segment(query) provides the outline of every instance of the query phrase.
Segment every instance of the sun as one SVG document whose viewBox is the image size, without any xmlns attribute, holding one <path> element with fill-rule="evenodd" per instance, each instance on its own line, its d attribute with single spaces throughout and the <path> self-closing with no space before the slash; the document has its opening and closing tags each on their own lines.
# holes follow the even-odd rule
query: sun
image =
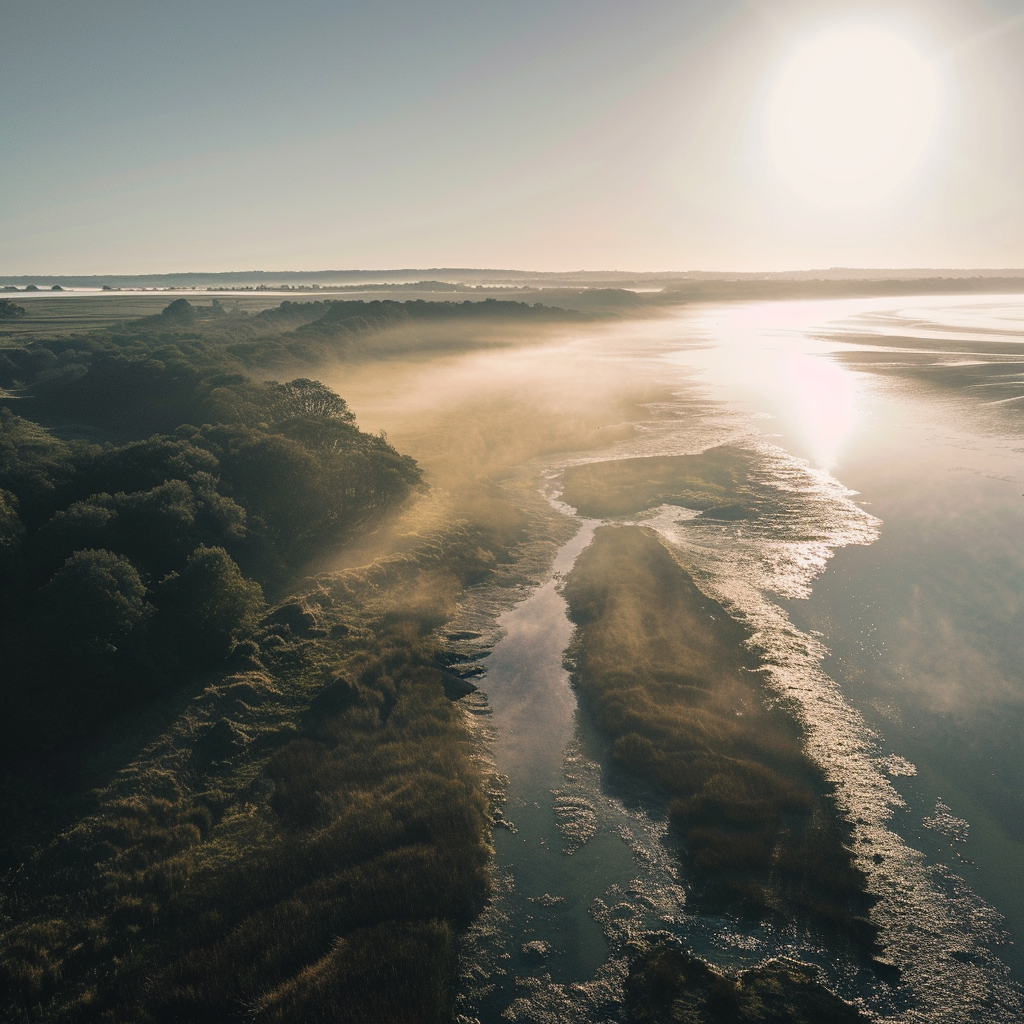
<svg viewBox="0 0 1024 1024">
<path fill-rule="evenodd" d="M 790 187 L 807 202 L 823 207 L 853 208 L 871 205 L 895 190 L 918 166 L 932 137 L 938 109 L 937 80 L 931 65 L 909 42 L 887 31 L 863 28 L 834 29 L 809 38 L 795 49 L 776 81 L 769 101 L 767 127 L 775 164 Z"/>
</svg>

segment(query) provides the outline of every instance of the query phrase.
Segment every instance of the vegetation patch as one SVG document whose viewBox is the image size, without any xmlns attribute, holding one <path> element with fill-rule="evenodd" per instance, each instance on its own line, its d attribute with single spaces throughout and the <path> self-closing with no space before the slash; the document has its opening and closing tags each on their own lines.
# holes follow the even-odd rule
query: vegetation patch
<svg viewBox="0 0 1024 1024">
<path fill-rule="evenodd" d="M 749 456 L 740 449 L 722 445 L 698 455 L 646 457 L 594 462 L 568 467 L 564 472 L 563 500 L 577 509 L 581 515 L 597 518 L 635 514 L 662 504 L 672 504 L 699 510 L 708 510 L 709 517 L 728 519 L 752 518 L 757 514 L 742 502 L 749 497 L 747 490 Z"/>
<path fill-rule="evenodd" d="M 217 667 L 259 616 L 266 592 L 273 592 L 293 568 L 321 545 L 358 533 L 370 520 L 400 503 L 420 480 L 416 466 L 379 437 L 358 431 L 344 401 L 320 383 L 302 378 L 285 384 L 240 381 L 232 393 L 239 402 L 217 424 L 182 424 L 173 431 L 119 444 L 66 443 L 39 424 L 0 407 L 0 524 L 5 572 L 0 589 L 0 650 L 13 682 L 1 734 L 6 757 L 33 753 L 83 735 L 120 709 L 143 705 L 197 671 Z M 103 362 L 78 379 L 68 409 L 110 415 L 102 399 L 110 383 L 88 385 L 94 373 L 103 379 Z M 154 399 L 154 391 L 137 380 L 122 405 Z M 173 399 L 170 410 L 176 420 L 192 403 Z"/>
<path fill-rule="evenodd" d="M 9 321 L 22 319 L 25 315 L 25 308 L 8 299 L 0 299 L 0 320 L 5 320 Z"/>
<path fill-rule="evenodd" d="M 863 877 L 846 845 L 847 834 L 820 772 L 802 752 L 800 731 L 785 710 L 769 704 L 744 654 L 746 634 L 721 606 L 704 596 L 654 533 L 633 526 L 600 528 L 571 573 L 563 590 L 577 630 L 569 653 L 581 703 L 611 740 L 615 764 L 657 784 L 667 797 L 671 822 L 683 838 L 685 866 L 694 904 L 703 911 L 739 913 L 780 923 L 795 920 L 810 924 L 864 954 L 874 949 L 875 929 L 864 916 L 869 908 Z"/>
<path fill-rule="evenodd" d="M 477 915 L 488 892 L 491 818 L 486 764 L 467 713 L 446 694 L 452 675 L 432 630 L 466 584 L 460 572 L 438 573 L 448 551 L 467 573 L 495 539 L 458 522 L 395 555 L 330 576 L 263 617 L 231 657 L 235 671 L 218 675 L 183 705 L 176 719 L 99 791 L 88 815 L 23 859 L 9 879 L 0 961 L 5 1020 L 130 1022 L 335 1020 L 440 1022 L 451 1019 L 458 933 Z"/>
<path fill-rule="evenodd" d="M 821 985 L 814 967 L 784 958 L 772 960 L 732 978 L 720 973 L 704 961 L 668 942 L 655 942 L 633 961 L 625 985 L 626 1021 L 630 1024 L 805 1024 L 863 1024 L 867 1019 L 857 1008 L 844 1002 Z"/>
</svg>

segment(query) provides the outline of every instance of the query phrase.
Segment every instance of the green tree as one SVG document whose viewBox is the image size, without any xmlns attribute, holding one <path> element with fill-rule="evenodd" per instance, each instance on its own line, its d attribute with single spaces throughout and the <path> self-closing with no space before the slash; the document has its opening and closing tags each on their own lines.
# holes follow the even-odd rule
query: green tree
<svg viewBox="0 0 1024 1024">
<path fill-rule="evenodd" d="M 158 593 L 159 605 L 183 649 L 205 661 L 225 657 L 247 628 L 252 625 L 265 607 L 262 589 L 257 583 L 246 579 L 224 548 L 199 546 L 191 553 L 181 573 L 172 573 L 161 582 Z"/>
<path fill-rule="evenodd" d="M 194 324 L 197 319 L 196 309 L 186 298 L 178 298 L 164 308 L 160 316 L 177 324 L 187 326 Z"/>
<path fill-rule="evenodd" d="M 87 549 L 74 552 L 40 592 L 45 624 L 70 654 L 114 654 L 149 617 L 153 610 L 146 600 L 146 589 L 137 570 L 127 558 L 107 550 Z"/>
<path fill-rule="evenodd" d="M 271 394 L 275 419 L 288 419 L 296 417 L 319 417 L 347 422 L 353 422 L 355 417 L 344 400 L 322 382 L 304 378 L 298 378 L 283 384 L 273 381 L 266 382 Z"/>
<path fill-rule="evenodd" d="M 103 548 L 124 554 L 145 571 L 158 578 L 181 568 L 188 555 L 200 544 L 229 544 L 241 542 L 246 534 L 246 513 L 236 502 L 218 493 L 215 480 L 209 473 L 193 473 L 190 480 L 172 479 L 148 490 L 95 494 L 56 513 L 37 533 L 34 542 L 34 551 L 41 570 L 48 575 L 73 551 L 85 548 Z"/>
<path fill-rule="evenodd" d="M 58 488 L 73 476 L 76 468 L 76 453 L 69 445 L 53 436 L 46 428 L 0 407 L 0 486 L 14 494 L 19 502 L 19 514 L 29 529 L 38 524 L 40 515 L 49 516 L 51 503 Z"/>
<path fill-rule="evenodd" d="M 24 527 L 17 513 L 17 498 L 12 494 L 0 488 L 0 557 L 4 557 L 18 547 L 24 532 Z"/>
<path fill-rule="evenodd" d="M 112 497 L 108 494 L 92 495 L 88 500 L 73 503 L 66 509 L 59 511 L 36 532 L 31 544 L 31 552 L 36 571 L 44 580 L 75 551 L 87 549 L 114 550 L 121 547 L 116 510 L 112 508 Z"/>
<path fill-rule="evenodd" d="M 182 428 L 179 436 L 172 437 L 157 435 L 121 446 L 100 451 L 79 477 L 77 493 L 83 497 L 99 492 L 115 493 L 120 492 L 129 493 L 148 490 L 173 479 L 188 480 L 199 473 L 216 475 L 218 468 L 217 456 L 196 443 L 197 427 Z"/>
</svg>

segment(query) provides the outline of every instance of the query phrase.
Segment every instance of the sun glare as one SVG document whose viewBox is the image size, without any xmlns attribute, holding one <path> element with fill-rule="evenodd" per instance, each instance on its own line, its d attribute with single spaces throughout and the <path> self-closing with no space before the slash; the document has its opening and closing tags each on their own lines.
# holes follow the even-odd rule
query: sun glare
<svg viewBox="0 0 1024 1024">
<path fill-rule="evenodd" d="M 851 208 L 867 206 L 887 196 L 912 173 L 921 160 L 932 136 L 937 110 L 937 83 L 930 64 L 908 42 L 886 31 L 859 28 L 829 31 L 805 41 L 791 56 L 774 86 L 768 113 L 769 136 L 776 165 L 791 188 L 806 201 L 822 207 Z"/>
</svg>

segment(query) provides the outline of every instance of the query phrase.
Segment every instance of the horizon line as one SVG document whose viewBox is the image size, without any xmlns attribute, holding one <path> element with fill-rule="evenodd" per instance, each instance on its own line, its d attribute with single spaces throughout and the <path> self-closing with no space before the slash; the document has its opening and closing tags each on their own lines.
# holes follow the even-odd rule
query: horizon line
<svg viewBox="0 0 1024 1024">
<path fill-rule="evenodd" d="M 768 279 L 798 274 L 802 276 L 815 274 L 942 275 L 1024 276 L 1024 267 L 872 267 L 835 266 L 778 270 L 706 270 L 700 269 L 644 271 L 612 269 L 581 269 L 558 271 L 492 267 L 413 267 L 294 270 L 268 270 L 256 269 L 209 271 L 196 270 L 148 272 L 44 273 L 0 274 L 0 284 L 38 280 L 59 281 L 68 279 L 100 281 L 105 278 L 172 278 L 176 277 L 215 278 L 251 276 L 268 277 L 304 277 L 334 275 L 367 277 L 372 276 L 420 274 L 451 274 L 504 275 L 527 278 L 611 277 L 622 278 L 637 278 L 736 277 Z"/>
</svg>

